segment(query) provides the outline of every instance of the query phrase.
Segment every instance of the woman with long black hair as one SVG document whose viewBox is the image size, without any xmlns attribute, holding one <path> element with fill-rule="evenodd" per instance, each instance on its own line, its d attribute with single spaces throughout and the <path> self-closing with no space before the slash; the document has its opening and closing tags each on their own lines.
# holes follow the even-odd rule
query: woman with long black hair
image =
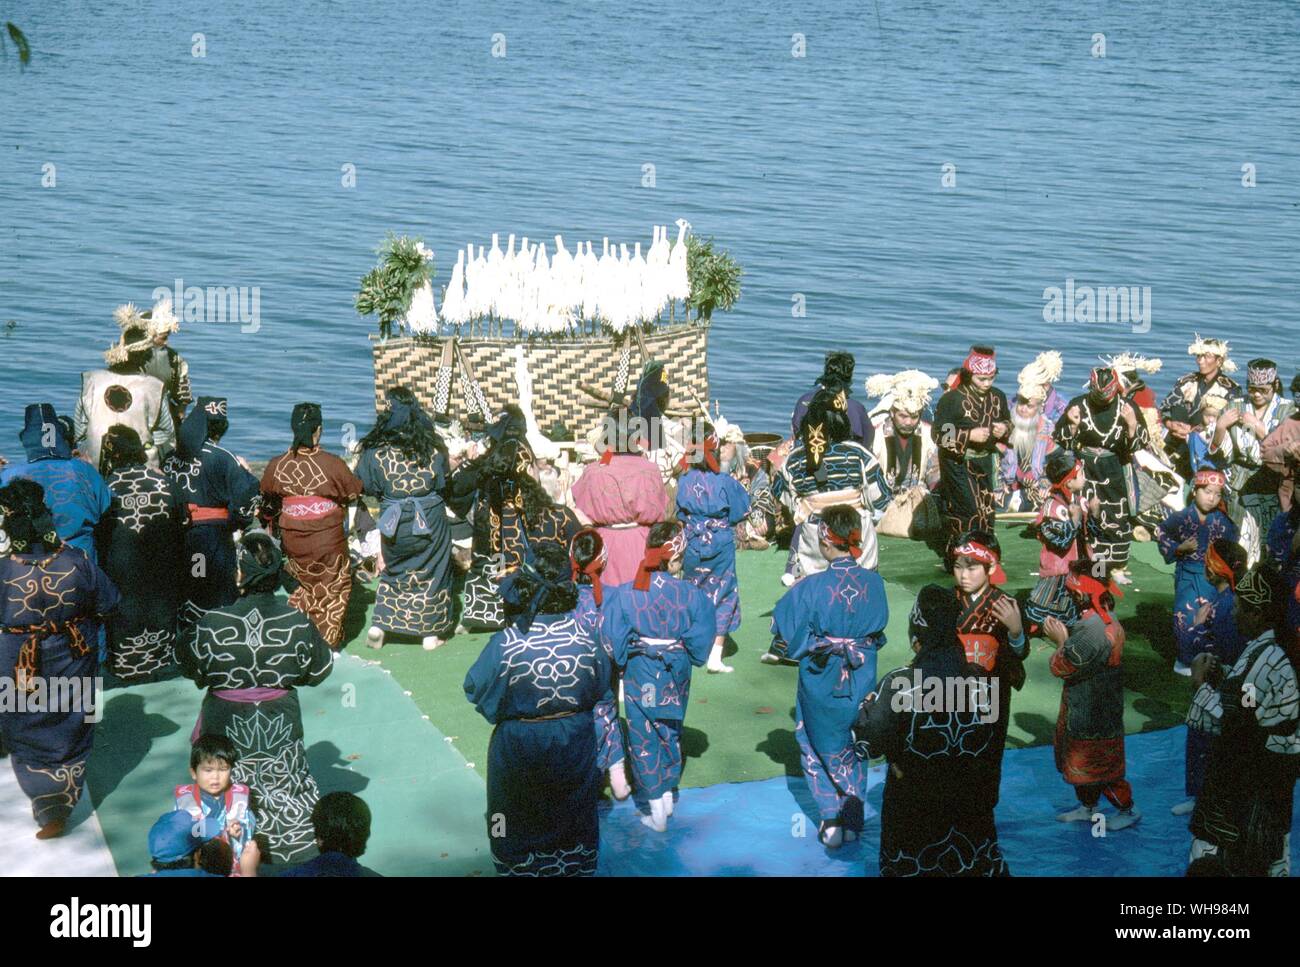
<svg viewBox="0 0 1300 967">
<path fill-rule="evenodd" d="M 783 582 L 789 587 L 802 577 L 825 570 L 829 564 L 821 555 L 818 535 L 822 508 L 844 503 L 858 510 L 861 522 L 861 552 L 857 559 L 862 566 L 875 569 L 878 558 L 875 526 L 893 497 L 878 461 L 869 449 L 852 438 L 850 420 L 838 396 L 823 389 L 816 394 L 800 424 L 800 436 L 773 482 L 772 495 L 789 509 L 796 527 Z"/>
<path fill-rule="evenodd" d="M 473 507 L 473 557 L 466 585 L 462 624 L 472 630 L 498 630 L 507 622 L 498 583 L 526 560 L 529 552 L 545 542 L 556 543 L 566 550 L 581 525 L 571 509 L 555 504 L 535 478 L 535 457 L 526 442 L 514 436 L 506 436 L 494 443 L 485 455 L 459 468 L 453 488 L 464 500 L 452 509 L 464 512 Z"/>
<path fill-rule="evenodd" d="M 366 494 L 380 498 L 381 510 L 378 524 L 383 564 L 368 638 L 371 648 L 381 648 L 388 632 L 422 637 L 425 651 L 442 646 L 455 628 L 451 584 L 451 535 L 443 496 L 450 471 L 446 451 L 431 421 L 410 389 L 398 386 L 388 393 L 387 408 L 361 443 L 362 452 L 355 471 Z"/>
</svg>

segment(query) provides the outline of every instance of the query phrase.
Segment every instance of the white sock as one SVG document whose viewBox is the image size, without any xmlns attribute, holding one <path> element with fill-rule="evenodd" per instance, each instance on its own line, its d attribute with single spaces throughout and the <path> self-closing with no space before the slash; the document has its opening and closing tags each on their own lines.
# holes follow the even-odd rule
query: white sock
<svg viewBox="0 0 1300 967">
<path fill-rule="evenodd" d="M 376 649 L 381 648 L 384 643 L 384 631 L 373 626 L 369 629 L 367 637 L 369 646 Z"/>
<path fill-rule="evenodd" d="M 662 798 L 649 801 L 650 815 L 641 817 L 641 822 L 648 827 L 658 832 L 665 832 L 667 828 L 667 818 Z"/>
<path fill-rule="evenodd" d="M 674 811 L 674 797 L 672 791 L 670 791 L 661 796 L 661 802 L 663 803 L 666 816 L 671 817 Z"/>
<path fill-rule="evenodd" d="M 1196 801 L 1194 798 L 1187 800 L 1172 807 L 1171 813 L 1176 816 L 1180 816 L 1189 814 L 1194 810 Z"/>
<path fill-rule="evenodd" d="M 624 762 L 620 761 L 609 768 L 608 772 L 612 793 L 616 800 L 625 800 L 630 795 L 630 788 L 624 769 Z"/>
<path fill-rule="evenodd" d="M 707 670 L 717 672 L 729 672 L 733 671 L 732 667 L 727 665 L 723 664 L 722 659 L 724 644 L 715 644 L 712 649 L 707 664 Z"/>
<path fill-rule="evenodd" d="M 1057 820 L 1063 822 L 1086 822 L 1091 820 L 1094 810 L 1083 804 L 1079 804 L 1075 809 L 1057 815 Z"/>
</svg>

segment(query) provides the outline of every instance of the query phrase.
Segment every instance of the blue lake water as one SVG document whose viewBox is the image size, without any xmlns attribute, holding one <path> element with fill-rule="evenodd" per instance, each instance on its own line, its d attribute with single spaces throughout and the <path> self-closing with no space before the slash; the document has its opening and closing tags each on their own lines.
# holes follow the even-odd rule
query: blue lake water
<svg viewBox="0 0 1300 967">
<path fill-rule="evenodd" d="M 302 398 L 323 401 L 331 436 L 345 420 L 367 427 L 373 415 L 370 331 L 351 300 L 386 230 L 422 235 L 438 255 L 436 280 L 446 282 L 457 246 L 489 243 L 491 233 L 650 242 L 651 225 L 685 217 L 745 266 L 742 302 L 715 322 L 710 347 L 711 392 L 746 429 L 780 428 L 829 347 L 856 351 L 859 385 L 871 372 L 917 365 L 941 377 L 976 337 L 998 345 L 1005 389 L 1035 351 L 1053 346 L 1067 354 L 1067 388 L 1081 383 L 1099 351 L 1128 349 L 1164 357 L 1158 391 L 1190 366 L 1185 350 L 1193 331 L 1230 337 L 1239 361 L 1267 353 L 1294 371 L 1300 282 L 1300 6 L 1294 3 L 915 2 L 714 4 L 333 2 L 236 4 L 7 2 L 0 14 L 28 32 L 34 65 L 20 74 L 12 48 L 0 71 L 0 451 L 13 457 L 23 404 L 43 398 L 70 412 L 80 380 L 118 333 L 110 315 L 119 302 L 147 303 L 156 285 L 259 286 L 261 329 L 248 334 L 232 323 L 190 323 L 173 341 L 190 360 L 196 392 L 231 397 L 232 447 L 262 457 L 287 443 L 289 409 Z M 1043 322 L 1044 288 L 1075 284 L 1151 286 L 1150 331 L 1119 323 Z M 806 317 L 791 317 L 795 293 L 806 298 Z M 203 33 L 207 56 L 192 56 L 193 34 Z M 492 57 L 493 34 L 505 35 L 505 57 Z M 794 33 L 804 35 L 807 56 L 792 57 Z M 644 164 L 655 164 L 655 187 L 642 187 Z M 955 165 L 956 186 L 942 186 L 943 165 Z M 356 187 L 342 186 L 346 164 L 356 165 Z M 1256 187 L 1243 187 L 1243 165 L 1254 165 Z"/>
</svg>

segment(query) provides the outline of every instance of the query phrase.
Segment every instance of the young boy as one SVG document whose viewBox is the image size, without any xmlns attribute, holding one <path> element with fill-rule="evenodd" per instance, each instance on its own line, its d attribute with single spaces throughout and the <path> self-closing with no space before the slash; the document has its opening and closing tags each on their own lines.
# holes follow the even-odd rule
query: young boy
<svg viewBox="0 0 1300 967">
<path fill-rule="evenodd" d="M 1025 616 L 1030 621 L 1030 634 L 1039 634 L 1046 617 L 1065 619 L 1071 612 L 1069 595 L 1065 585 L 1071 564 L 1077 560 L 1090 560 L 1092 556 L 1089 540 L 1099 506 L 1095 497 L 1086 508 L 1081 497 L 1085 484 L 1083 464 L 1072 451 L 1059 448 L 1048 454 L 1044 469 L 1052 487 L 1036 518 L 1037 536 L 1042 545 L 1040 553 L 1039 579 L 1026 605 Z"/>
<path fill-rule="evenodd" d="M 194 783 L 177 786 L 174 792 L 176 810 L 185 810 L 195 822 L 202 822 L 205 838 L 219 838 L 231 847 L 232 858 L 231 876 L 256 876 L 261 854 L 254 838 L 256 823 L 249 805 L 249 787 L 231 781 L 232 769 L 238 758 L 238 753 L 226 735 L 204 734 L 191 746 L 190 771 Z"/>
<path fill-rule="evenodd" d="M 1176 563 L 1175 582 L 1174 631 L 1178 652 L 1174 670 L 1178 675 L 1191 676 L 1190 664 L 1195 655 L 1192 650 L 1191 633 L 1198 610 L 1214 596 L 1215 589 L 1206 577 L 1204 563 L 1207 549 L 1215 539 L 1238 540 L 1238 530 L 1223 504 L 1224 474 L 1215 469 L 1203 469 L 1196 472 L 1193 482 L 1193 500 L 1189 506 L 1169 516 L 1158 526 L 1156 535 L 1160 552 L 1167 563 Z"/>
<path fill-rule="evenodd" d="M 809 576 L 789 589 L 775 605 L 772 624 L 774 636 L 785 645 L 787 658 L 799 661 L 795 737 L 799 746 L 804 774 L 820 815 L 819 839 L 831 850 L 862 832 L 866 784 L 865 763 L 855 754 L 852 727 L 861 704 L 875 686 L 877 650 L 884 645 L 889 613 L 883 580 L 877 572 L 860 567 L 856 559 L 861 552 L 860 516 L 855 508 L 840 503 L 822 511 L 819 536 L 820 550 L 830 567 Z"/>
<path fill-rule="evenodd" d="M 1114 598 L 1122 594 L 1107 577 L 1093 577 L 1093 562 L 1075 561 L 1065 581 L 1073 611 L 1067 623 L 1053 616 L 1046 619 L 1043 631 L 1057 647 L 1048 664 L 1053 675 L 1063 680 L 1063 692 L 1054 745 L 1056 764 L 1066 782 L 1073 786 L 1080 805 L 1056 817 L 1063 822 L 1092 822 L 1102 793 L 1119 809 L 1118 815 L 1110 819 L 1106 828 L 1112 831 L 1128 827 L 1141 818 L 1133 803 L 1132 791 L 1125 778 L 1123 677 L 1121 664 L 1125 636 L 1123 628 L 1113 614 Z"/>
<path fill-rule="evenodd" d="M 184 813 L 173 810 L 162 815 L 152 826 L 148 835 L 148 846 L 153 872 L 143 876 L 174 877 L 207 877 L 216 875 L 202 867 L 201 857 L 205 843 L 192 818 Z"/>
</svg>

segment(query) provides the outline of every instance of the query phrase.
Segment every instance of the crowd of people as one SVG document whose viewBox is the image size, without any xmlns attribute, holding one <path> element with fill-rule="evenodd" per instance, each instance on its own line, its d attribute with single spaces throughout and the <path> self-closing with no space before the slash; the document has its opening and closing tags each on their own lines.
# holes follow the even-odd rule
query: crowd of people
<svg viewBox="0 0 1300 967">
<path fill-rule="evenodd" d="M 1002 392 L 995 350 L 978 345 L 941 380 L 915 369 L 868 379 L 869 408 L 853 396 L 854 357 L 833 351 L 814 387 L 795 402 L 788 439 L 761 444 L 716 413 L 674 411 L 663 364 L 654 361 L 579 441 L 561 427 L 543 435 L 527 406 L 510 403 L 476 425 L 428 413 L 410 387 L 392 386 L 371 432 L 341 457 L 321 446 L 322 406 L 303 402 L 289 414 L 290 445 L 259 473 L 221 444 L 232 418 L 225 398 L 192 395 L 188 364 L 167 341 L 178 325 L 166 299 L 145 312 L 122 306 L 106 368 L 85 373 L 72 420 L 44 401 L 28 405 L 20 438 L 26 458 L 0 467 L 0 673 L 33 702 L 0 712 L 3 742 L 43 839 L 60 836 L 81 793 L 94 725 L 75 711 L 29 710 L 49 679 L 95 677 L 101 665 L 126 687 L 180 671 L 204 691 L 192 738 L 191 775 L 149 837 L 156 868 L 253 876 L 264 866 L 356 875 L 361 804 L 322 797 L 308 767 L 297 689 L 322 683 L 347 638 L 353 583 L 375 577 L 374 607 L 361 639 L 376 649 L 404 640 L 434 651 L 464 632 L 492 633 L 464 680 L 465 696 L 493 727 L 487 766 L 487 833 L 498 872 L 523 875 L 591 874 L 597 869 L 600 795 L 635 799 L 645 826 L 662 834 L 674 815 L 693 668 L 725 676 L 727 643 L 742 621 L 736 552 L 789 542 L 765 663 L 798 665 L 794 735 L 827 850 L 862 834 L 868 760 L 888 760 L 879 838 L 883 875 L 1000 875 L 1009 872 L 994 822 L 1013 693 L 1024 686 L 1030 640 L 1051 642 L 1050 672 L 1063 683 L 1055 743 L 1057 766 L 1080 804 L 1057 818 L 1125 829 L 1141 819 L 1124 772 L 1123 628 L 1116 614 L 1134 541 L 1153 540 L 1174 571 L 1175 672 L 1192 678 L 1185 771 L 1193 872 L 1244 875 L 1288 873 L 1291 798 L 1300 752 L 1296 674 L 1300 571 L 1300 419 L 1271 359 L 1252 359 L 1241 388 L 1225 341 L 1197 337 L 1188 350 L 1197 364 L 1160 403 L 1145 381 L 1161 362 L 1124 353 L 1091 369 L 1084 393 L 1061 394 L 1062 356 L 1045 351 L 1020 372 L 1014 400 Z M 952 579 L 917 593 L 908 621 L 912 664 L 878 677 L 877 658 L 889 619 L 877 534 L 929 542 Z M 1041 547 L 1036 586 L 1022 602 L 1007 593 L 995 520 L 1010 513 L 1030 523 Z"/>
</svg>

